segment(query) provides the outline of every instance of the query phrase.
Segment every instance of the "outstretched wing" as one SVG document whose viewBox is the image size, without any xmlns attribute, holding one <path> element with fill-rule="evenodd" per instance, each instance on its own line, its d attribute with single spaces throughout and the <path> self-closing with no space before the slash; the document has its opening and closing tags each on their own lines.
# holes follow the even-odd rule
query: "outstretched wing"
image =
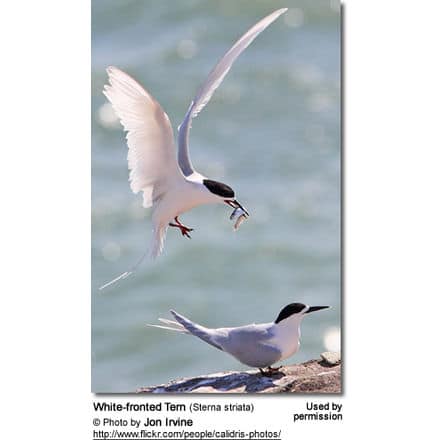
<svg viewBox="0 0 440 440">
<path fill-rule="evenodd" d="M 108 99 L 127 133 L 128 157 L 128 166 L 130 170 L 130 185 L 133 192 L 143 191 L 143 207 L 150 207 L 155 199 L 161 196 L 171 181 L 177 178 L 183 178 L 176 159 L 173 132 L 168 116 L 154 98 L 136 81 L 127 74 L 114 67 L 109 67 L 107 71 L 110 83 L 104 87 L 104 94 Z"/>
<path fill-rule="evenodd" d="M 238 57 L 252 42 L 260 33 L 282 14 L 287 11 L 287 7 L 276 11 L 265 17 L 244 34 L 228 51 L 216 65 L 198 91 L 188 110 L 182 123 L 179 127 L 178 142 L 178 163 L 184 175 L 187 176 L 191 175 L 194 171 L 189 155 L 189 133 L 191 126 L 191 122 L 205 106 L 208 103 L 214 92 L 219 86 L 235 61 Z"/>
</svg>

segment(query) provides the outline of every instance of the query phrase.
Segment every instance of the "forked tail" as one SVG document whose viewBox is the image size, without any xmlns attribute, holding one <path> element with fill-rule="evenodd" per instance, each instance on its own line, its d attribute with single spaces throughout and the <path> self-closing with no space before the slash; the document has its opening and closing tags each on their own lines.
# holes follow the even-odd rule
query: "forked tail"
<svg viewBox="0 0 440 440">
<path fill-rule="evenodd" d="M 220 350 L 223 350 L 216 340 L 214 334 L 215 330 L 207 328 L 190 320 L 182 315 L 179 314 L 173 310 L 169 310 L 176 320 L 176 324 L 180 325 L 186 332 L 191 334 L 199 338 L 205 342 L 211 345 Z"/>
<path fill-rule="evenodd" d="M 166 235 L 167 227 L 163 227 L 161 228 L 154 228 L 151 240 L 149 245 L 147 249 L 137 262 L 127 271 L 110 281 L 99 287 L 99 290 L 102 290 L 114 284 L 119 281 L 124 279 L 128 277 L 135 272 L 147 256 L 148 255 L 153 259 L 160 255 L 163 249 Z"/>
<path fill-rule="evenodd" d="M 169 312 L 175 317 L 176 321 L 160 318 L 159 317 L 159 321 L 167 325 L 165 326 L 159 325 L 147 324 L 147 326 L 159 328 L 174 331 L 181 333 L 189 334 L 193 335 L 197 337 L 218 349 L 223 351 L 220 345 L 218 345 L 214 339 L 213 330 L 202 326 L 191 321 L 187 318 L 183 316 L 172 310 Z"/>
<path fill-rule="evenodd" d="M 168 226 L 165 226 L 161 227 L 156 227 L 153 229 L 153 233 L 149 249 L 149 254 L 152 259 L 154 259 L 162 253 L 164 246 L 165 239 Z"/>
<path fill-rule="evenodd" d="M 189 334 L 190 332 L 187 330 L 180 324 L 178 322 L 162 318 L 158 318 L 159 321 L 166 325 L 147 324 L 147 326 L 159 328 L 178 332 L 183 333 Z"/>
</svg>

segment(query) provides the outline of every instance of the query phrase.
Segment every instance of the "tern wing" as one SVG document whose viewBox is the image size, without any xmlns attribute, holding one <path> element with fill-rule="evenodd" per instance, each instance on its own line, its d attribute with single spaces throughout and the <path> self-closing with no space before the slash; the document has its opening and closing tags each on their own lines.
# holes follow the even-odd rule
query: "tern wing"
<svg viewBox="0 0 440 440">
<path fill-rule="evenodd" d="M 151 207 L 154 201 L 167 189 L 169 182 L 183 176 L 176 161 L 173 131 L 168 116 L 154 98 L 136 81 L 127 74 L 114 67 L 109 67 L 107 71 L 110 83 L 104 87 L 104 94 L 108 99 L 127 133 L 129 178 L 132 191 L 136 193 L 143 190 L 143 207 Z"/>
<path fill-rule="evenodd" d="M 178 163 L 184 175 L 187 176 L 191 175 L 194 171 L 189 154 L 189 134 L 192 119 L 196 117 L 209 101 L 215 91 L 219 86 L 235 61 L 239 56 L 252 42 L 260 33 L 282 14 L 287 11 L 287 8 L 282 8 L 272 13 L 261 20 L 250 29 L 233 45 L 212 70 L 204 83 L 198 91 L 194 99 L 191 103 L 183 121 L 179 127 L 178 142 Z"/>
<path fill-rule="evenodd" d="M 215 342 L 215 330 L 204 327 L 191 321 L 187 318 L 183 316 L 172 310 L 170 312 L 175 318 L 177 322 L 185 328 L 188 332 L 197 337 L 201 339 L 205 342 L 217 348 L 218 349 L 223 351 L 222 347 Z"/>
<path fill-rule="evenodd" d="M 256 367 L 265 367 L 271 365 L 279 360 L 282 354 L 281 350 L 271 343 L 271 339 L 273 338 L 272 323 L 268 324 L 255 324 L 239 327 L 229 329 L 226 339 L 222 340 L 221 344 L 224 350 L 235 357 L 244 364 Z"/>
</svg>

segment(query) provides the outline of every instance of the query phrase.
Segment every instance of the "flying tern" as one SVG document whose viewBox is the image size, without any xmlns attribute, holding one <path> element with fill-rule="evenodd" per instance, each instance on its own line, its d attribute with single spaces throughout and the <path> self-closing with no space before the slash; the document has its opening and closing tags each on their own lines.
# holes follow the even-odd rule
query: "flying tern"
<svg viewBox="0 0 440 440">
<path fill-rule="evenodd" d="M 176 159 L 173 131 L 169 118 L 156 100 L 139 83 L 126 73 L 114 66 L 107 69 L 109 84 L 105 85 L 103 94 L 107 97 L 127 134 L 129 179 L 131 188 L 134 193 L 143 192 L 143 206 L 147 208 L 152 207 L 153 234 L 149 249 L 150 257 L 155 258 L 162 252 L 168 227 L 178 228 L 183 236 L 190 238 L 190 233 L 193 229 L 181 223 L 178 217 L 183 213 L 199 205 L 214 203 L 224 203 L 236 209 L 241 209 L 248 218 L 249 212 L 236 200 L 234 190 L 228 185 L 206 177 L 194 169 L 189 154 L 189 134 L 192 121 L 206 105 L 227 74 L 234 62 L 260 33 L 288 9 L 284 8 L 275 11 L 261 20 L 245 33 L 226 53 L 212 70 L 192 101 L 184 118 L 178 129 L 178 147 Z M 101 287 L 101 289 L 132 273 L 143 258 L 129 271 Z"/>
<path fill-rule="evenodd" d="M 300 324 L 305 315 L 319 310 L 328 308 L 330 306 L 308 306 L 301 303 L 291 303 L 281 310 L 274 322 L 259 324 L 252 324 L 238 327 L 222 328 L 208 328 L 194 322 L 172 310 L 170 310 L 176 321 L 160 318 L 159 319 L 164 325 L 147 324 L 150 326 L 192 335 L 196 336 L 205 342 L 231 355 L 243 364 L 253 367 L 258 367 L 263 375 L 269 375 L 278 370 L 282 367 L 273 368 L 272 365 L 293 355 L 298 351 L 300 344 Z M 262 370 L 267 367 L 266 371 Z"/>
</svg>

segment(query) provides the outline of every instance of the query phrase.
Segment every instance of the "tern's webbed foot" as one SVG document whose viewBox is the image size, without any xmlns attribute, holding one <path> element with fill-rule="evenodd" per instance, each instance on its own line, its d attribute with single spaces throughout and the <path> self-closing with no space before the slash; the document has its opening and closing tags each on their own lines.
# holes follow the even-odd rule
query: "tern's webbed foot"
<svg viewBox="0 0 440 440">
<path fill-rule="evenodd" d="M 274 374 L 278 373 L 282 366 L 281 366 L 274 368 L 270 366 L 268 366 L 266 372 L 264 369 L 260 368 L 259 368 L 261 375 L 265 376 L 266 377 L 270 377 Z"/>
<path fill-rule="evenodd" d="M 190 237 L 189 232 L 192 232 L 194 230 L 193 228 L 181 227 L 180 230 L 182 234 L 182 236 L 184 236 L 190 239 L 191 239 L 191 235 Z"/>
<path fill-rule="evenodd" d="M 169 223 L 169 226 L 179 228 L 182 235 L 183 236 L 184 236 L 191 239 L 191 237 L 189 234 L 190 231 L 191 233 L 194 229 L 193 228 L 189 228 L 179 223 L 178 224 L 174 223 Z"/>
</svg>

